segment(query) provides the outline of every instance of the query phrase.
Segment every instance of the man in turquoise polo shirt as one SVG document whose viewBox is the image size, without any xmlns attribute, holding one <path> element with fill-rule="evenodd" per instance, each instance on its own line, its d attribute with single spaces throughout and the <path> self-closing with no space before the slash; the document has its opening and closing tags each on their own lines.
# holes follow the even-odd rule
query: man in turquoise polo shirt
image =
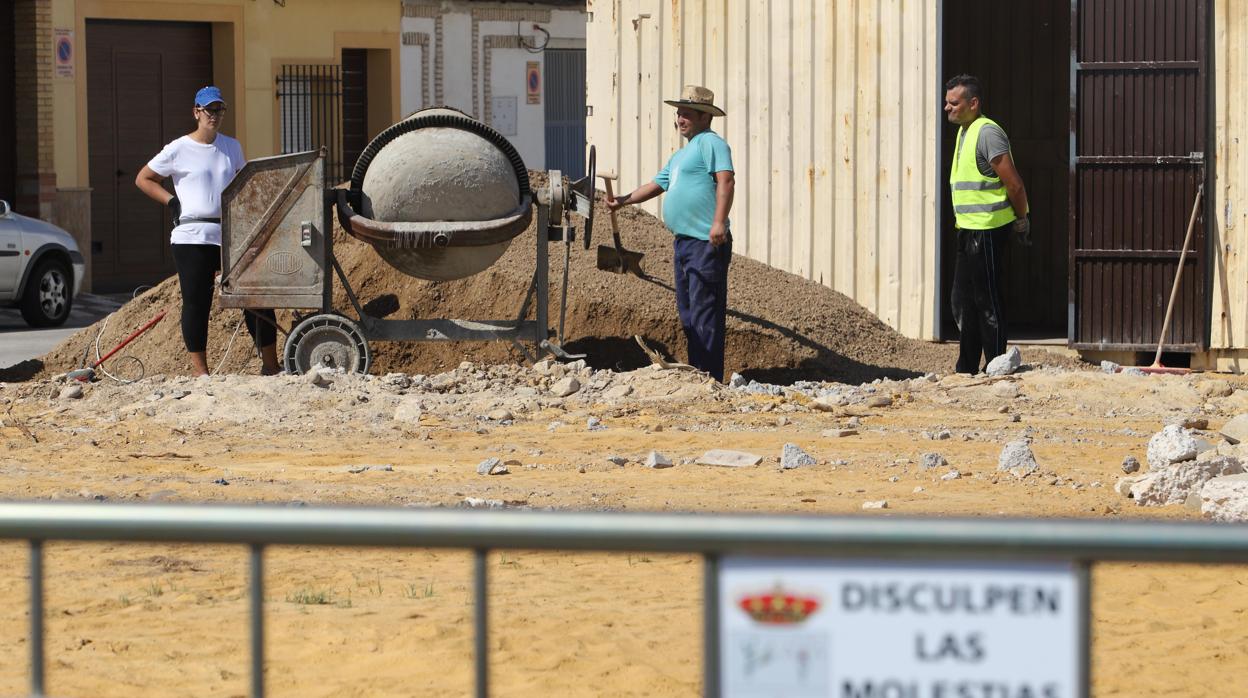
<svg viewBox="0 0 1248 698">
<path fill-rule="evenodd" d="M 662 207 L 664 223 L 674 235 L 675 287 L 678 313 L 687 341 L 689 364 L 723 381 L 727 280 L 732 253 L 729 214 L 733 201 L 735 182 L 730 149 L 724 139 L 710 129 L 713 116 L 725 116 L 723 110 L 714 105 L 714 94 L 707 88 L 689 85 L 683 88 L 680 100 L 665 100 L 677 109 L 675 126 L 688 143 L 673 155 L 653 181 L 607 203 L 612 210 L 646 201 L 666 192 Z"/>
<path fill-rule="evenodd" d="M 1021 244 L 1030 246 L 1027 193 L 1012 157 L 1009 141 L 1003 129 L 982 113 L 980 81 L 972 75 L 958 75 L 946 83 L 945 109 L 949 122 L 959 126 L 950 172 L 950 184 L 957 239 L 957 249 L 951 301 L 952 312 L 960 334 L 960 347 L 956 367 L 958 373 L 978 374 L 982 355 L 985 364 L 1006 351 L 1006 311 L 1002 290 L 1011 231 L 1018 235 Z"/>
</svg>

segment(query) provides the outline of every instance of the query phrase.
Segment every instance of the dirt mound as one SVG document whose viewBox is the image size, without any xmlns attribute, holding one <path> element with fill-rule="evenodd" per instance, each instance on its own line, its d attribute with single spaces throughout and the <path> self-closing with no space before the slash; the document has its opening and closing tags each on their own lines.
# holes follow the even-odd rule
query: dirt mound
<svg viewBox="0 0 1248 698">
<path fill-rule="evenodd" d="M 952 370 L 956 347 L 907 339 L 844 295 L 815 283 L 738 255 L 731 266 L 726 369 L 760 381 L 785 384 L 798 380 L 828 380 L 857 383 L 880 377 L 899 378 Z M 670 234 L 656 217 L 630 207 L 618 214 L 624 246 L 645 253 L 646 279 L 596 270 L 594 250 L 584 250 L 578 238 L 571 251 L 565 349 L 584 353 L 592 367 L 631 370 L 650 363 L 630 337 L 639 335 L 669 356 L 685 361 L 684 340 L 675 311 Z M 475 276 L 450 282 L 428 282 L 405 275 L 386 265 L 371 247 L 346 235 L 335 225 L 336 255 L 368 313 L 390 319 L 443 318 L 506 320 L 517 316 L 535 267 L 535 233 L 532 225 L 494 266 Z M 141 359 L 146 375 L 187 373 L 189 369 L 179 330 L 180 296 L 176 279 L 171 277 L 124 306 L 110 318 L 99 348 L 104 352 L 165 308 L 169 316 L 123 352 Z M 505 342 L 375 342 L 373 372 L 435 373 L 455 367 L 463 360 L 485 363 L 520 362 L 524 357 Z M 216 308 L 210 318 L 209 366 L 215 366 L 233 335 L 233 344 L 220 370 L 229 373 L 257 373 L 260 365 L 245 328 L 238 329 L 241 311 Z M 103 321 L 72 336 L 43 358 L 42 367 L 19 365 L 0 378 L 10 380 L 68 370 L 80 365 L 84 352 L 102 328 Z M 551 325 L 558 328 L 558 304 L 564 264 L 562 244 L 551 243 Z M 610 239 L 606 208 L 598 201 L 594 244 Z M 355 316 L 341 284 L 335 283 L 336 308 Z M 109 360 L 117 374 L 134 373 L 138 364 Z M 292 312 L 278 312 L 279 323 L 286 331 L 295 320 Z M 1058 357 L 1039 353 L 1029 359 L 1053 363 Z"/>
</svg>

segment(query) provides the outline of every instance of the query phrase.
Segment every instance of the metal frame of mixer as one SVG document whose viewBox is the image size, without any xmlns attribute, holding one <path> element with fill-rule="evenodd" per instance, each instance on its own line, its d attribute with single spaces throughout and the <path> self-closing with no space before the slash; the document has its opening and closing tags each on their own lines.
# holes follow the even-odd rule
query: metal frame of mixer
<svg viewBox="0 0 1248 698">
<path fill-rule="evenodd" d="M 288 371 L 303 372 L 318 367 L 367 371 L 371 362 L 370 341 L 511 341 L 531 363 L 547 352 L 561 359 L 581 358 L 563 351 L 569 277 L 570 248 L 577 235 L 569 214 L 576 213 L 584 218 L 583 245 L 588 250 L 592 236 L 594 183 L 596 160 L 595 149 L 590 145 L 587 176 L 572 183 L 565 183 L 560 170 L 548 170 L 548 184 L 535 193 L 536 214 L 536 261 L 534 273 L 515 320 L 418 319 L 393 321 L 368 314 L 333 251 L 332 225 L 336 211 L 341 221 L 349 192 L 344 189 L 322 190 L 322 238 L 317 262 L 322 270 L 319 313 L 301 315 L 289 334 L 284 353 Z M 549 312 L 549 244 L 564 241 L 564 264 L 556 338 L 552 342 Z M 249 292 L 223 283 L 222 306 L 244 308 L 281 307 L 282 296 Z M 352 319 L 336 311 L 333 304 L 332 276 L 336 274 L 359 320 Z M 313 254 L 314 231 L 310 221 L 301 221 L 301 234 L 306 252 Z M 240 260 L 259 255 L 266 237 L 256 242 L 249 240 L 239 256 Z M 227 276 L 236 260 L 226 261 Z M 307 157 L 309 152 L 278 158 Z M 356 358 L 356 366 L 333 365 L 347 363 Z M 327 344 L 303 347 L 304 342 Z M 532 353 L 525 345 L 526 341 L 534 346 Z M 526 319 L 532 308 L 535 319 Z M 298 365 L 309 361 L 318 365 Z"/>
</svg>

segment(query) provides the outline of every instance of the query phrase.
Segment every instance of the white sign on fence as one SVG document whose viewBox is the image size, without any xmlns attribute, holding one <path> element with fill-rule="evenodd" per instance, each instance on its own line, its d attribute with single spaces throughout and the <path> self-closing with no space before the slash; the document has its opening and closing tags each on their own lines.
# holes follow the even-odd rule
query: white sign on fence
<svg viewBox="0 0 1248 698">
<path fill-rule="evenodd" d="M 720 678 L 723 697 L 748 698 L 1079 698 L 1084 695 L 1084 614 L 1080 575 L 1073 564 L 952 564 L 724 557 L 719 574 Z"/>
</svg>

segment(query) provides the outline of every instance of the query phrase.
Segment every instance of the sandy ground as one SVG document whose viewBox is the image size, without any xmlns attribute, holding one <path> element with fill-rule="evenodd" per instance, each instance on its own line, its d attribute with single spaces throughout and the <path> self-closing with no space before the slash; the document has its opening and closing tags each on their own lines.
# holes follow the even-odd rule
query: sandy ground
<svg viewBox="0 0 1248 698">
<path fill-rule="evenodd" d="M 1147 439 L 1170 418 L 1201 414 L 1215 427 L 1248 407 L 1248 383 L 1205 377 L 1138 377 L 1035 367 L 1009 380 L 985 383 L 954 376 L 848 385 L 724 388 L 685 372 L 645 369 L 629 372 L 469 365 L 438 375 L 338 376 L 321 388 L 300 377 L 147 378 L 133 385 L 91 384 L 82 399 L 57 398 L 62 384 L 44 379 L 0 386 L 0 492 L 9 499 L 195 502 L 267 502 L 299 505 L 460 506 L 473 497 L 512 507 L 630 511 L 756 512 L 816 514 L 1191 519 L 1200 515 L 1183 507 L 1143 508 L 1113 492 L 1124 455 L 1143 459 Z M 241 548 L 49 543 L 47 560 L 49 685 L 56 696 L 241 696 L 247 693 L 246 552 Z M 490 553 L 492 675 L 497 696 L 696 696 L 701 687 L 700 560 L 695 556 L 508 551 Z M 471 693 L 471 560 L 466 552 L 275 548 L 267 556 L 270 696 L 461 696 Z M 1247 568 L 1117 564 L 1094 567 L 1092 671 L 1094 696 L 1248 696 Z M 0 695 L 20 694 L 26 687 L 26 548 L 17 542 L 0 544 Z M 995 470 L 1003 443 L 1029 434 L 1042 471 L 1021 480 Z M 710 447 L 739 449 L 767 456 L 760 466 L 738 470 L 691 463 Z M 790 441 L 809 452 L 819 464 L 788 471 L 778 469 L 779 452 Z M 508 476 L 480 476 L 475 465 L 491 455 L 510 461 Z M 582 390 L 561 399 L 550 394 L 565 372 L 580 379 Z M 640 463 L 653 448 L 677 461 L 674 468 L 653 471 Z M 949 468 L 920 470 L 922 453 L 935 451 L 949 459 Z M 825 438 L 822 430 L 856 421 L 857 436 Z M 846 403 L 836 413 L 810 409 L 814 396 Z M 863 501 L 888 499 L 886 511 L 862 511 Z M 869 398 L 890 396 L 890 407 L 866 407 Z M 613 453 L 630 459 L 623 467 L 605 460 Z M 943 429 L 951 433 L 945 441 L 924 438 Z M 952 467 L 960 479 L 940 479 Z M 595 416 L 606 429 L 587 428 Z"/>
</svg>

